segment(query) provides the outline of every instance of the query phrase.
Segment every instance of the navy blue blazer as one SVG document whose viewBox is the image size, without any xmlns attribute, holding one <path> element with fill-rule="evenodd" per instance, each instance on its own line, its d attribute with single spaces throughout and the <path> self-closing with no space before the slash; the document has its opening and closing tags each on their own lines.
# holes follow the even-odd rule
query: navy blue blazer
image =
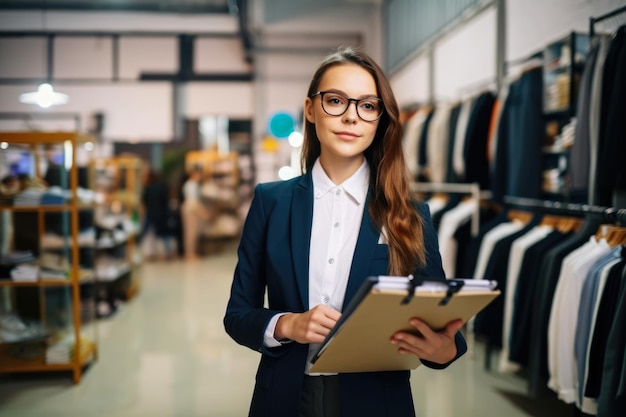
<svg viewBox="0 0 626 417">
<path fill-rule="evenodd" d="M 298 416 L 300 395 L 309 345 L 293 342 L 274 349 L 263 346 L 265 328 L 276 313 L 291 312 L 297 313 L 308 311 L 308 286 L 309 256 L 314 198 L 311 173 L 290 180 L 257 185 L 238 249 L 238 259 L 224 321 L 226 332 L 237 342 L 261 353 L 249 416 Z M 341 396 L 344 417 L 368 415 L 398 417 L 415 415 L 409 380 L 410 371 L 340 374 Z M 387 245 L 379 243 L 380 232 L 375 227 L 366 209 L 363 217 L 350 271 L 344 303 L 344 309 L 368 276 L 387 275 L 389 258 Z M 417 208 L 423 220 L 427 263 L 425 267 L 414 272 L 414 276 L 423 276 L 441 280 L 445 279 L 436 236 L 427 204 L 419 204 Z M 467 350 L 462 334 L 456 336 L 457 358 Z M 422 361 L 425 365 L 434 368 L 444 368 L 450 364 L 441 365 Z M 268 305 L 264 305 L 266 289 Z"/>
</svg>

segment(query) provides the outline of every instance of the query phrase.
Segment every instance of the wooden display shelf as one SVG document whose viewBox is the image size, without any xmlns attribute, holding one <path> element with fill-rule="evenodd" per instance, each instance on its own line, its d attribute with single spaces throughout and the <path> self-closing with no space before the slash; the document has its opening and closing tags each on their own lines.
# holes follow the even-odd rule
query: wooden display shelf
<svg viewBox="0 0 626 417">
<path fill-rule="evenodd" d="M 95 242 L 91 242 L 91 235 L 81 243 L 79 214 L 83 211 L 88 211 L 90 215 L 95 214 L 96 205 L 88 199 L 81 199 L 79 193 L 79 162 L 77 158 L 79 144 L 96 143 L 93 136 L 74 131 L 44 132 L 19 131 L 21 132 L 0 132 L 0 140 L 9 144 L 9 151 L 14 146 L 28 152 L 33 160 L 33 177 L 43 179 L 42 169 L 45 164 L 41 163 L 43 158 L 47 158 L 47 145 L 62 145 L 62 150 L 58 146 L 52 147 L 55 152 L 61 151 L 64 161 L 70 163 L 62 173 L 67 175 L 67 189 L 70 193 L 63 194 L 63 198 L 58 200 L 61 204 L 43 204 L 28 206 L 1 205 L 0 210 L 36 214 L 37 220 L 23 219 L 18 228 L 14 223 L 14 233 L 27 232 L 29 249 L 36 254 L 55 245 L 45 245 L 44 240 L 47 222 L 52 221 L 45 215 L 50 212 L 59 213 L 67 213 L 67 228 L 64 232 L 60 248 L 68 250 L 71 255 L 67 257 L 71 264 L 67 277 L 29 281 L 1 281 L 0 286 L 5 288 L 28 287 L 35 288 L 66 287 L 71 289 L 67 307 L 71 312 L 72 337 L 77 341 L 71 350 L 75 353 L 68 363 L 46 363 L 46 351 L 32 353 L 36 356 L 32 359 L 14 357 L 16 344 L 0 344 L 0 372 L 72 371 L 74 383 L 80 382 L 82 369 L 89 361 L 97 359 L 97 330 L 94 328 L 94 339 L 80 337 L 85 326 L 81 322 L 82 306 L 81 285 L 94 280 L 94 273 L 89 269 L 82 269 L 79 262 L 81 247 L 93 247 Z M 45 291 L 39 291 L 33 299 L 16 300 L 15 303 L 30 303 L 34 310 L 39 311 L 41 323 L 45 322 L 47 313 L 46 296 Z M 36 236 L 38 241 L 34 242 Z"/>
<path fill-rule="evenodd" d="M 71 131 L 47 132 L 17 131 L 12 132 L 0 132 L 0 140 L 14 144 L 25 144 L 29 145 L 36 144 L 49 144 L 62 143 L 68 140 L 80 143 L 95 142 L 94 137 L 90 135 Z"/>
<path fill-rule="evenodd" d="M 59 371 L 74 371 L 76 366 L 74 363 L 50 364 L 45 362 L 45 354 L 39 357 L 32 359 L 15 358 L 10 355 L 11 345 L 7 344 L 0 344 L 0 373 L 23 372 Z M 97 351 L 96 345 L 92 342 L 88 342 L 82 350 L 79 362 L 80 367 L 84 366 L 92 359 L 96 359 Z"/>
<path fill-rule="evenodd" d="M 127 290 L 126 292 L 126 296 L 127 300 L 131 300 L 132 299 L 138 294 L 140 288 L 138 283 L 137 282 L 133 282 Z"/>
<path fill-rule="evenodd" d="M 5 210 L 16 212 L 60 212 L 69 211 L 75 208 L 70 203 L 65 205 L 48 205 L 26 206 L 18 206 L 0 205 L 0 211 Z M 95 204 L 86 204 L 82 203 L 75 206 L 79 210 L 91 210 L 95 209 Z"/>
<path fill-rule="evenodd" d="M 4 280 L 0 280 L 0 287 L 31 287 L 48 286 L 52 287 L 59 286 L 71 286 L 74 282 L 69 278 L 67 279 L 39 279 L 35 281 L 22 281 Z M 95 279 L 95 275 L 93 271 L 82 271 L 79 281 L 80 284 L 93 282 Z"/>
</svg>

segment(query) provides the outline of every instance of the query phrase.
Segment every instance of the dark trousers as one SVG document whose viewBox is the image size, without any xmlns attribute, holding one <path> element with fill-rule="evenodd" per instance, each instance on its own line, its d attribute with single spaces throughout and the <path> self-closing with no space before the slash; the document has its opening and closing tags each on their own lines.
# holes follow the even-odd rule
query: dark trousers
<svg viewBox="0 0 626 417">
<path fill-rule="evenodd" d="M 339 379 L 339 375 L 325 376 L 311 376 L 305 375 L 303 384 L 302 395 L 300 410 L 300 417 L 341 417 L 341 405 Z"/>
</svg>

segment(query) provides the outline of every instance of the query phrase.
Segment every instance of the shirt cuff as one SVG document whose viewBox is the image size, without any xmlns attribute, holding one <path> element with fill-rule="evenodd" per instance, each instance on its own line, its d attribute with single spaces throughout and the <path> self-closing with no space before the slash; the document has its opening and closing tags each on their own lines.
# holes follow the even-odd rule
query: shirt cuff
<svg viewBox="0 0 626 417">
<path fill-rule="evenodd" d="M 288 313 L 279 313 L 272 317 L 267 326 L 265 330 L 264 337 L 264 346 L 268 348 L 280 347 L 284 344 L 291 342 L 291 340 L 282 340 L 280 341 L 275 338 L 274 335 L 276 325 L 279 318 Z"/>
</svg>

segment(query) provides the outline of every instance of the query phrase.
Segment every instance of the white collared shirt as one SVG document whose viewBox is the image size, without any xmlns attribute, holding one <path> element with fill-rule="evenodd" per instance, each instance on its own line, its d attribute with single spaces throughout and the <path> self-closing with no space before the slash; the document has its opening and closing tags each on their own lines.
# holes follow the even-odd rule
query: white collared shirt
<svg viewBox="0 0 626 417">
<path fill-rule="evenodd" d="M 318 159 L 313 166 L 312 173 L 314 197 L 312 229 L 309 264 L 309 310 L 320 304 L 325 304 L 341 312 L 353 257 L 363 215 L 369 183 L 369 166 L 365 160 L 359 169 L 349 178 L 341 184 L 337 185 L 333 183 L 324 171 Z M 317 348 L 320 344 L 309 344 L 309 360 Z"/>
<path fill-rule="evenodd" d="M 314 192 L 314 199 L 312 229 L 309 264 L 309 310 L 320 304 L 325 304 L 337 310 L 341 311 L 353 256 L 361 224 L 369 181 L 369 167 L 365 161 L 355 173 L 340 185 L 335 185 L 328 177 L 324 171 L 318 159 L 314 165 L 312 172 Z"/>
<path fill-rule="evenodd" d="M 369 184 L 370 170 L 366 160 L 353 175 L 341 184 L 337 185 L 332 182 L 323 169 L 318 158 L 312 169 L 312 176 L 314 197 L 312 230 L 309 259 L 309 310 L 320 304 L 325 304 L 341 312 L 350 270 L 363 215 Z M 270 322 L 265 333 L 265 345 L 269 347 L 281 346 L 273 336 L 276 323 L 280 315 L 276 315 Z M 318 344 L 311 344 L 309 349 L 310 355 L 317 348 Z"/>
</svg>

